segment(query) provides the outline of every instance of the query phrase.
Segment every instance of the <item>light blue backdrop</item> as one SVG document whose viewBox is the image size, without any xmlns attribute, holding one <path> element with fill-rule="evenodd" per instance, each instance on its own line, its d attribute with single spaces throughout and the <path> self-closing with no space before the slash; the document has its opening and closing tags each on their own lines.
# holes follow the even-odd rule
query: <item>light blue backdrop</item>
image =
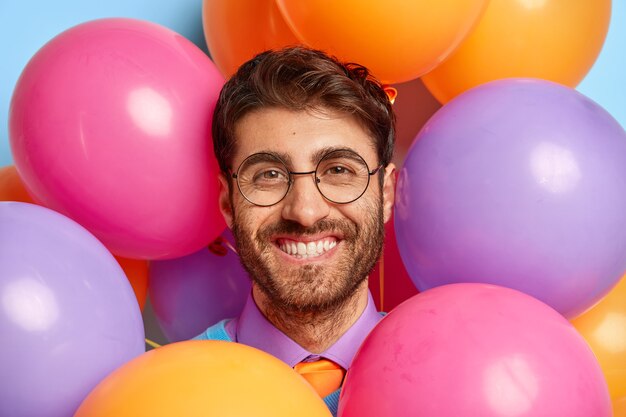
<svg viewBox="0 0 626 417">
<path fill-rule="evenodd" d="M 164 25 L 184 35 L 206 51 L 206 47 L 203 37 L 201 19 L 201 8 L 202 0 L 108 0 L 102 3 L 88 0 L 61 0 L 50 2 L 42 0 L 34 1 L 0 0 L 0 166 L 11 164 L 12 160 L 8 139 L 8 128 L 7 123 L 9 104 L 13 88 L 21 71 L 33 54 L 47 41 L 65 29 L 88 20 L 104 17 L 129 17 L 140 18 Z M 579 90 L 606 108 L 622 125 L 626 126 L 626 25 L 626 0 L 614 0 L 613 5 L 613 13 L 608 37 L 600 57 L 589 74 L 579 87 Z"/>
<path fill-rule="evenodd" d="M 626 128 L 626 0 L 612 0 L 612 14 L 609 32 L 602 51 L 590 72 L 580 84 L 577 89 L 601 105 Z"/>
</svg>

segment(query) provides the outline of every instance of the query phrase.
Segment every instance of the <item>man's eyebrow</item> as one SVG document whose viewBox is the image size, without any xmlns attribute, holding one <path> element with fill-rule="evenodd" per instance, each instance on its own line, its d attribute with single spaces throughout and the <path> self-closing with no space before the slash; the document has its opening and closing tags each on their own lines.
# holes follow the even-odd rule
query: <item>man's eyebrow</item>
<svg viewBox="0 0 626 417">
<path fill-rule="evenodd" d="M 322 158 L 330 152 L 343 151 L 359 155 L 357 151 L 349 147 L 345 146 L 328 146 L 315 151 L 311 157 L 312 164 L 317 165 Z"/>
<path fill-rule="evenodd" d="M 291 156 L 289 154 L 282 152 L 271 150 L 261 150 L 261 151 L 254 153 L 257 154 L 268 154 L 278 158 L 284 162 L 287 166 L 291 166 L 292 160 Z"/>
<path fill-rule="evenodd" d="M 347 153 L 356 154 L 358 155 L 357 151 L 350 147 L 343 145 L 345 146 L 327 146 L 319 149 L 312 154 L 310 160 L 313 166 L 316 166 L 322 158 L 326 155 L 331 152 L 344 151 Z M 282 152 L 273 150 L 269 150 L 261 150 L 255 154 L 268 154 L 276 157 L 280 159 L 291 169 L 295 169 L 293 166 L 293 160 L 289 154 Z M 298 169 L 304 169 L 303 167 Z"/>
</svg>

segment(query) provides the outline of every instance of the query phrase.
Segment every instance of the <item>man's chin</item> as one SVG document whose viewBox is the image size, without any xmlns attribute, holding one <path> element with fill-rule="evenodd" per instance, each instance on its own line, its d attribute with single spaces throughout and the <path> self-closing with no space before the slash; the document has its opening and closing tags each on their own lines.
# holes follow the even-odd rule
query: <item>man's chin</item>
<svg viewBox="0 0 626 417">
<path fill-rule="evenodd" d="M 275 283 L 261 282 L 257 281 L 256 284 L 266 297 L 269 302 L 277 308 L 301 313 L 326 311 L 344 305 L 347 300 L 354 295 L 359 283 L 341 280 L 340 275 L 334 274 L 332 280 L 328 277 L 324 278 L 325 274 L 320 274 L 317 267 L 309 264 L 306 268 L 302 268 L 298 271 L 297 278 L 279 285 Z M 306 272 L 302 269 L 311 269 Z"/>
</svg>

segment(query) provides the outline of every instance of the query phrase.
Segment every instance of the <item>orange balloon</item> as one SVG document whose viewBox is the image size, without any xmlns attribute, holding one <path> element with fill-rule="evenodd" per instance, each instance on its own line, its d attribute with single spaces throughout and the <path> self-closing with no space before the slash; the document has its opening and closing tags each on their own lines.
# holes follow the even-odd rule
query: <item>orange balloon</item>
<svg viewBox="0 0 626 417">
<path fill-rule="evenodd" d="M 13 201 L 29 203 L 33 203 L 32 199 L 27 192 L 21 179 L 14 165 L 11 165 L 0 168 L 0 201 Z"/>
<path fill-rule="evenodd" d="M 583 79 L 597 58 L 604 42 L 608 29 L 611 11 L 611 0 L 588 0 L 582 1 L 560 0 L 491 0 L 483 16 L 474 30 L 454 53 L 442 64 L 422 78 L 429 91 L 442 103 L 475 86 L 497 79 L 516 77 L 541 78 L 574 87 Z"/>
<path fill-rule="evenodd" d="M 209 416 L 234 417 L 331 417 L 330 412 L 322 400 L 305 380 L 285 363 L 262 351 L 237 343 L 217 341 L 186 341 L 171 344 L 149 351 L 119 368 L 102 381 L 84 400 L 74 417 L 135 417 L 139 416 L 164 417 L 178 416 L 191 417 Z"/>
<path fill-rule="evenodd" d="M 487 4 L 487 0 L 439 0 L 435 1 L 379 0 L 276 0 L 285 18 L 299 39 L 310 46 L 327 51 L 344 61 L 356 62 L 365 66 L 384 83 L 404 82 L 419 77 L 441 63 L 461 42 L 468 34 L 483 12 Z"/>
<path fill-rule="evenodd" d="M 583 335 L 595 354 L 600 364 L 607 382 L 612 399 L 617 399 L 621 397 L 626 397 L 626 276 L 624 276 L 618 284 L 594 307 L 572 321 L 577 330 Z"/>
<path fill-rule="evenodd" d="M 622 397 L 613 401 L 613 410 L 614 414 L 613 417 L 626 417 L 626 397 Z"/>
<path fill-rule="evenodd" d="M 259 53 L 269 49 L 278 49 L 285 46 L 299 44 L 298 40 L 286 24 L 276 5 L 274 0 L 203 0 L 203 24 L 205 37 L 211 57 L 222 74 L 227 78 L 234 74 L 239 66 Z"/>
<path fill-rule="evenodd" d="M 133 289 L 141 310 L 144 310 L 147 295 L 148 285 L 148 262 L 144 260 L 131 259 L 114 256 L 124 271 Z"/>
</svg>

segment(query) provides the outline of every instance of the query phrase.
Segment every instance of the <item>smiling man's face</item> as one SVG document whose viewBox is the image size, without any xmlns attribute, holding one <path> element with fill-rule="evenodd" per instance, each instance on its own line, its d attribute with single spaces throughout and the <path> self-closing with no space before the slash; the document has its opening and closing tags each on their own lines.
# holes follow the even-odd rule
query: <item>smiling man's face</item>
<svg viewBox="0 0 626 417">
<path fill-rule="evenodd" d="M 293 183 L 287 195 L 277 204 L 267 207 L 257 206 L 244 199 L 234 183 L 229 196 L 228 186 L 223 184 L 220 200 L 223 213 L 235 236 L 241 261 L 250 274 L 254 284 L 271 303 L 287 310 L 311 312 L 329 309 L 340 305 L 351 296 L 367 276 L 380 255 L 384 236 L 384 222 L 389 219 L 393 203 L 394 167 L 391 163 L 379 173 L 373 175 L 364 194 L 356 201 L 346 204 L 336 204 L 324 198 L 316 187 L 313 174 L 293 176 Z M 236 148 L 232 166 L 234 170 L 250 155 L 262 152 L 281 156 L 290 171 L 305 172 L 315 170 L 320 156 L 330 150 L 341 149 L 354 151 L 364 159 L 371 171 L 380 164 L 372 138 L 353 117 L 330 112 L 296 112 L 280 108 L 267 108 L 254 111 L 243 117 L 236 125 Z M 379 182 L 378 175 L 384 175 L 383 188 Z"/>
</svg>

